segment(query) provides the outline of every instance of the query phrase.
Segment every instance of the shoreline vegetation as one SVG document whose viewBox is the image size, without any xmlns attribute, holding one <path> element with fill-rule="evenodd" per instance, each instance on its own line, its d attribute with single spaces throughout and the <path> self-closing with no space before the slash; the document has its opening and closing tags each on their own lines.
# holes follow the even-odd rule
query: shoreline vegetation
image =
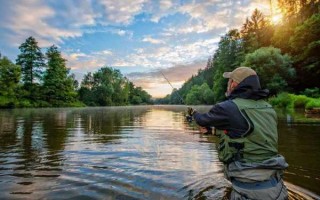
<svg viewBox="0 0 320 200">
<path fill-rule="evenodd" d="M 257 9 L 245 21 L 241 28 L 229 30 L 226 34 L 221 37 L 218 46 L 213 55 L 208 58 L 207 65 L 183 84 L 180 89 L 174 89 L 172 93 L 163 98 L 153 100 L 150 95 L 140 87 L 137 87 L 117 70 L 106 66 L 95 72 L 88 72 L 79 84 L 75 77 L 66 66 L 66 61 L 56 46 L 50 46 L 44 55 L 35 38 L 29 37 L 19 47 L 20 53 L 17 57 L 15 63 L 0 54 L 0 108 L 45 107 L 71 107 L 94 106 L 111 106 L 163 104 L 212 105 L 225 99 L 225 89 L 228 81 L 222 77 L 223 72 L 232 70 L 239 66 L 247 66 L 253 68 L 259 75 L 262 88 L 266 88 L 270 90 L 271 97 L 268 101 L 274 106 L 288 109 L 303 108 L 307 111 L 314 110 L 319 110 L 320 106 L 320 25 L 320 0 L 277 0 L 277 6 L 282 20 L 276 22 L 272 21 L 272 15 L 265 15 Z M 181 102 L 181 96 L 184 102 Z"/>
<path fill-rule="evenodd" d="M 269 98 L 268 102 L 273 106 L 277 108 L 281 108 L 286 110 L 293 111 L 296 109 L 304 109 L 306 114 L 320 114 L 320 97 L 318 98 L 309 97 L 305 95 L 297 95 L 284 92 L 274 97 Z"/>
</svg>

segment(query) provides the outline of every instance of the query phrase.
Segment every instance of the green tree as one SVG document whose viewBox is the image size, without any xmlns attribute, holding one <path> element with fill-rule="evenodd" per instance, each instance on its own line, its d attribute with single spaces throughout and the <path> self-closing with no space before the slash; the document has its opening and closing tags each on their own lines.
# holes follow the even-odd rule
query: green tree
<svg viewBox="0 0 320 200">
<path fill-rule="evenodd" d="M 150 95 L 140 87 L 131 87 L 134 85 L 131 83 L 132 86 L 129 88 L 131 88 L 130 90 L 131 96 L 130 103 L 134 105 L 143 104 L 151 104 L 151 95 Z"/>
<path fill-rule="evenodd" d="M 52 46 L 47 50 L 46 54 L 48 61 L 48 68 L 44 76 L 43 81 L 44 79 L 43 88 L 43 92 L 45 96 L 45 100 L 53 106 L 66 106 L 73 102 L 75 102 L 77 94 L 74 87 L 74 79 L 69 74 L 69 70 L 66 66 L 66 61 L 61 55 L 56 46 Z"/>
<path fill-rule="evenodd" d="M 279 7 L 284 16 L 286 22 L 288 22 L 292 25 L 301 23 L 310 17 L 314 14 L 320 12 L 320 0 L 278 0 Z"/>
<path fill-rule="evenodd" d="M 269 22 L 264 16 L 258 9 L 255 9 L 251 17 L 246 19 L 246 21 L 243 25 L 241 31 L 241 35 L 243 42 L 244 48 L 246 53 L 248 53 L 252 52 L 257 49 L 264 46 L 269 46 L 271 43 L 271 38 L 273 34 L 273 29 Z"/>
<path fill-rule="evenodd" d="M 291 53 L 292 48 L 289 43 L 289 39 L 295 33 L 295 28 L 303 23 L 314 14 L 315 14 L 320 12 L 320 0 L 278 0 L 279 7 L 283 15 L 283 19 L 281 24 L 280 24 L 275 27 L 275 31 L 272 40 L 272 45 L 282 50 L 282 52 Z"/>
<path fill-rule="evenodd" d="M 28 37 L 25 42 L 20 45 L 19 48 L 21 52 L 18 56 L 16 63 L 21 66 L 22 69 L 23 81 L 25 84 L 33 84 L 35 80 L 36 81 L 40 81 L 41 80 L 45 65 L 44 58 L 44 57 L 38 45 L 37 41 L 32 37 Z"/>
<path fill-rule="evenodd" d="M 295 28 L 295 31 L 293 35 L 290 39 L 290 43 L 292 50 L 293 57 L 295 62 L 295 67 L 297 71 L 297 75 L 298 79 L 294 87 L 300 91 L 306 88 L 319 87 L 320 83 L 320 48 L 320 14 L 315 14 L 303 23 Z M 308 81 L 304 80 L 308 79 Z"/>
<path fill-rule="evenodd" d="M 93 76 L 91 72 L 88 72 L 84 77 L 81 83 L 81 85 L 79 91 L 78 90 L 79 95 L 79 99 L 84 103 L 89 106 L 93 106 L 97 105 L 95 103 L 94 97 L 92 91 L 91 91 L 94 85 L 94 81 Z"/>
<path fill-rule="evenodd" d="M 0 107 L 14 107 L 18 104 L 17 99 L 17 94 L 19 87 L 20 89 L 19 83 L 21 76 L 21 67 L 14 64 L 7 58 L 0 55 Z"/>
<path fill-rule="evenodd" d="M 226 71 L 231 71 L 240 65 L 240 64 L 244 59 L 244 55 L 243 44 L 238 30 L 230 30 L 226 35 L 222 37 L 219 43 L 218 48 L 215 53 L 213 59 L 213 90 L 215 103 L 221 101 L 225 98 L 225 92 L 227 84 L 227 80 L 221 76 Z"/>
<path fill-rule="evenodd" d="M 272 94 L 275 94 L 286 89 L 288 85 L 288 80 L 294 77 L 296 71 L 292 67 L 292 62 L 290 57 L 286 53 L 285 55 L 281 54 L 281 50 L 273 47 L 263 47 L 251 53 L 246 55 L 245 61 L 244 61 L 243 65 L 253 68 L 259 76 L 262 88 L 268 88 Z"/>
<path fill-rule="evenodd" d="M 190 105 L 208 104 L 212 104 L 214 102 L 213 93 L 213 92 L 209 87 L 207 83 L 203 83 L 201 86 L 197 85 L 194 85 L 188 93 L 186 97 L 186 103 Z"/>
<path fill-rule="evenodd" d="M 95 106 L 103 106 L 135 104 L 147 104 L 151 103 L 151 96 L 146 92 L 139 87 L 135 87 L 130 81 L 121 74 L 119 70 L 114 69 L 107 67 L 103 67 L 93 74 L 89 73 L 85 75 L 83 80 L 81 84 L 81 88 L 79 90 L 79 94 L 80 100 L 84 102 L 86 105 Z"/>
<path fill-rule="evenodd" d="M 42 98 L 40 84 L 45 67 L 44 57 L 39 47 L 37 41 L 32 37 L 28 37 L 26 41 L 19 46 L 20 52 L 21 52 L 16 60 L 16 64 L 21 65 L 22 78 L 24 85 L 24 91 L 22 92 L 23 98 L 25 98 L 30 102 L 26 103 L 31 105 L 36 106 L 41 99 Z"/>
</svg>

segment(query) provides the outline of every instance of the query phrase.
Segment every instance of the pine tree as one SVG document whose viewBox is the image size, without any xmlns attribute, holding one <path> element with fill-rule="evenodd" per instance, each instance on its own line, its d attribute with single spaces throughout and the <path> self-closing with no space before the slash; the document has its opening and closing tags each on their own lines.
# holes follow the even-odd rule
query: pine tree
<svg viewBox="0 0 320 200">
<path fill-rule="evenodd" d="M 21 66 L 23 78 L 23 81 L 25 85 L 31 85 L 36 81 L 40 82 L 44 69 L 45 65 L 44 61 L 44 57 L 38 45 L 37 41 L 32 37 L 28 37 L 25 42 L 20 45 L 19 48 L 21 52 L 18 56 L 16 63 L 17 64 Z"/>
<path fill-rule="evenodd" d="M 43 91 L 47 102 L 54 106 L 66 106 L 70 103 L 75 101 L 76 94 L 74 86 L 74 81 L 71 76 L 68 76 L 69 70 L 65 64 L 66 60 L 62 57 L 56 46 L 51 46 L 46 53 L 48 61 L 48 68 L 44 77 Z"/>
</svg>

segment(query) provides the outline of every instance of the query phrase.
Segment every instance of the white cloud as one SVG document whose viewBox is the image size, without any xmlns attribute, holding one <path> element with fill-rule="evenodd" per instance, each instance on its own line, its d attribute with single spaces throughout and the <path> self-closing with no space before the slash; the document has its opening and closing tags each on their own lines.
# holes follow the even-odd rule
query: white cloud
<svg viewBox="0 0 320 200">
<path fill-rule="evenodd" d="M 27 1 L 13 1 L 7 2 L 7 10 L 10 15 L 4 16 L 5 20 L 1 20 L 0 25 L 7 29 L 11 30 L 14 34 L 6 35 L 13 44 L 17 46 L 23 42 L 27 37 L 31 36 L 35 37 L 38 42 L 40 46 L 49 46 L 55 43 L 59 43 L 63 42 L 63 38 L 76 37 L 81 35 L 81 31 L 76 29 L 66 29 L 54 27 L 49 24 L 47 20 L 55 16 L 55 11 L 51 8 L 49 6 L 45 5 L 43 1 L 31 0 Z"/>
<path fill-rule="evenodd" d="M 81 70 L 79 69 L 86 70 L 95 70 L 101 67 L 108 65 L 111 61 L 112 60 L 110 56 L 112 56 L 113 52 L 109 50 L 103 50 L 101 51 L 93 52 L 89 54 L 87 54 L 80 52 L 71 53 L 67 54 L 63 54 L 63 56 L 67 61 L 67 66 L 72 69 L 75 70 Z"/>
<path fill-rule="evenodd" d="M 109 0 L 102 0 L 98 1 L 104 6 L 107 23 L 118 24 L 123 24 L 127 25 L 131 23 L 136 15 L 140 13 L 142 11 L 145 0 L 134 0 L 136 1 L 128 0 L 113 1 Z"/>
<path fill-rule="evenodd" d="M 94 52 L 91 54 L 95 55 L 99 55 L 101 56 L 112 55 L 113 53 L 113 52 L 109 50 L 103 50 L 98 52 Z"/>
<path fill-rule="evenodd" d="M 121 36 L 125 35 L 126 33 L 126 31 L 122 30 L 118 30 L 117 34 Z"/>
<path fill-rule="evenodd" d="M 96 18 L 102 17 L 101 13 L 99 13 L 95 12 L 92 6 L 92 1 L 90 0 L 81 0 L 80 4 L 78 0 L 70 0 L 62 2 L 64 3 L 59 8 L 59 12 L 56 12 L 57 17 L 60 17 L 64 20 L 59 22 L 62 23 L 68 24 L 68 26 L 79 27 L 83 26 L 84 25 L 95 25 L 96 23 Z"/>
<path fill-rule="evenodd" d="M 162 18 L 175 13 L 177 12 L 176 8 L 179 4 L 179 1 L 175 0 L 163 0 L 159 1 L 151 1 L 146 4 L 146 11 L 149 13 L 151 13 L 151 18 L 149 19 L 153 22 L 158 23 L 160 20 Z"/>
<path fill-rule="evenodd" d="M 147 37 L 144 37 L 142 41 L 144 42 L 148 42 L 154 44 L 163 44 L 164 42 L 164 41 L 157 39 L 155 39 L 150 36 L 145 36 Z"/>
<path fill-rule="evenodd" d="M 203 69 L 206 65 L 206 60 L 196 61 L 189 64 L 180 64 L 164 69 L 156 69 L 152 71 L 146 72 L 140 72 L 130 73 L 125 76 L 137 86 L 139 86 L 143 88 L 154 97 L 163 97 L 172 91 L 172 88 L 162 74 L 164 74 L 166 78 L 170 81 L 174 88 L 180 88 L 186 80 L 187 80 L 193 75 L 197 73 L 199 69 Z"/>
</svg>

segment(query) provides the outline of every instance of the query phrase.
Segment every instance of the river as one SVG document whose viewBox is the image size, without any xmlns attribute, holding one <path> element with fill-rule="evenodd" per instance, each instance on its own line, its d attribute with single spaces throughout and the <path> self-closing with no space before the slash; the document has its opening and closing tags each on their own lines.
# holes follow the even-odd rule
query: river
<svg viewBox="0 0 320 200">
<path fill-rule="evenodd" d="M 47 109 L 24 109 L 0 110 L 0 199 L 178 199 L 222 199 L 230 192 L 230 184 L 223 178 L 223 166 L 218 160 L 216 149 L 216 137 L 200 135 L 196 126 L 185 121 L 185 106 L 135 106 L 131 107 L 62 108 Z M 290 166 L 285 172 L 284 178 L 290 191 L 290 199 L 318 199 L 320 194 L 320 119 L 314 118 L 305 118 L 302 112 L 291 114 L 279 111 L 279 150 L 286 158 Z M 205 106 L 196 106 L 199 111 L 206 111 L 211 107 Z"/>
</svg>

